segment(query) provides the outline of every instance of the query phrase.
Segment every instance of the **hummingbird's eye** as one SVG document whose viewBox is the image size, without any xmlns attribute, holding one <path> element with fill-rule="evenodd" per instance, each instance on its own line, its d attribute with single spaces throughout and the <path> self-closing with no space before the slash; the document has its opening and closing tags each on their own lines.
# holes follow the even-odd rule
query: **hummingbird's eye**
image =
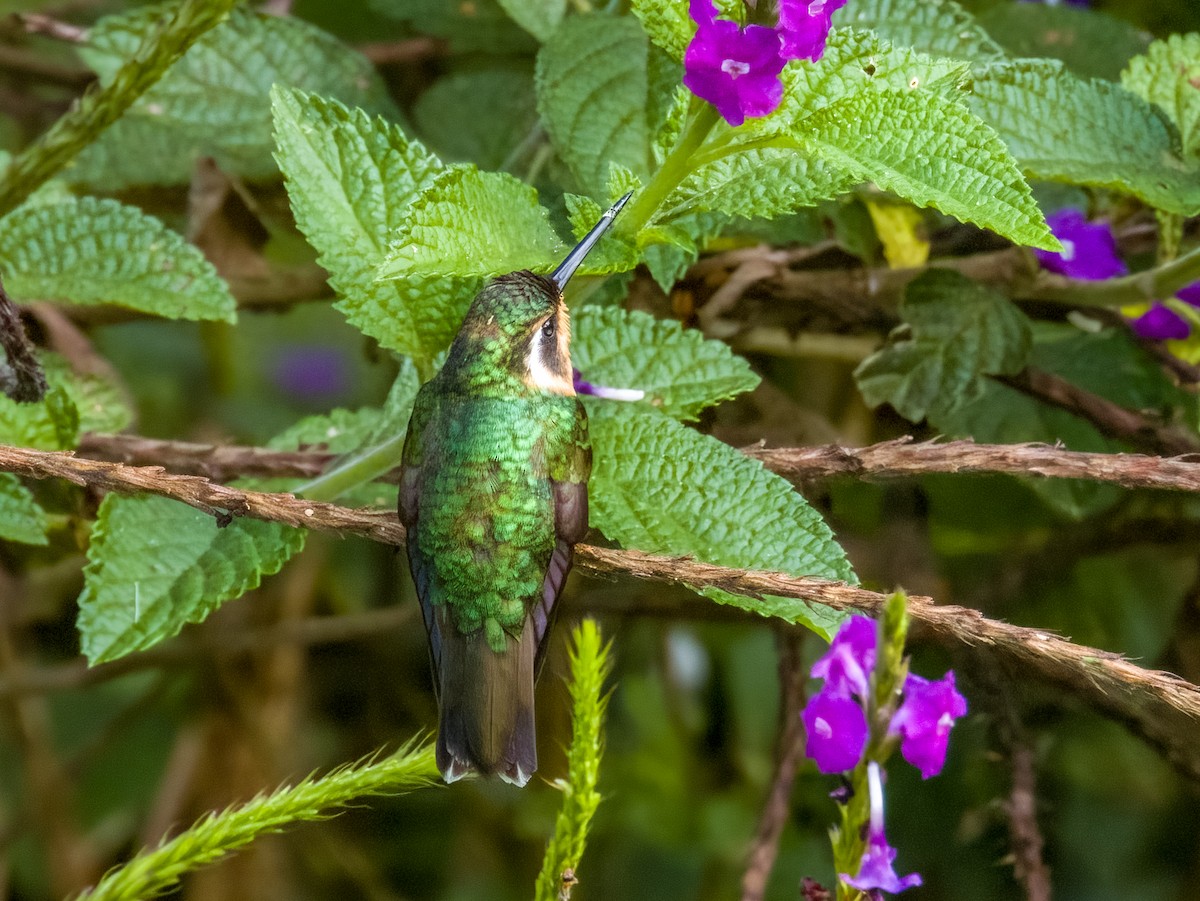
<svg viewBox="0 0 1200 901">
<path fill-rule="evenodd" d="M 552 338 L 555 334 L 556 327 L 554 318 L 550 318 L 543 323 L 541 330 L 542 335 L 546 338 Z"/>
</svg>

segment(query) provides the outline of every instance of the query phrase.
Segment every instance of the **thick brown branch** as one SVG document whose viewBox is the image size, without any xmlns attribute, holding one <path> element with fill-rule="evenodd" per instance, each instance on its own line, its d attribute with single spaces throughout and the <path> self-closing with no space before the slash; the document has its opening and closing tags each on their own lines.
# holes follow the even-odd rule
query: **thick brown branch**
<svg viewBox="0 0 1200 901">
<path fill-rule="evenodd" d="M 1127 488 L 1150 488 L 1200 492 L 1200 460 L 1142 455 L 1077 452 L 1042 444 L 988 445 L 969 441 L 917 442 L 904 438 L 856 449 L 832 444 L 807 448 L 743 448 L 743 452 L 794 483 L 824 479 L 840 475 L 873 478 L 909 477 L 931 473 L 996 473 L 1053 478 L 1076 478 L 1111 483 Z M 83 436 L 79 449 L 88 455 L 131 464 L 153 464 L 222 481 L 242 476 L 311 478 L 321 473 L 334 456 L 316 451 L 276 451 L 244 446 L 223 446 L 94 433 Z"/>
<path fill-rule="evenodd" d="M 1046 681 L 1073 692 L 1099 710 L 1126 723 L 1158 747 L 1182 771 L 1200 780 L 1200 689 L 1175 675 L 1143 669 L 1113 653 L 1078 645 L 1051 633 L 990 620 L 974 609 L 952 606 L 935 606 L 929 598 L 912 597 L 910 611 L 920 633 L 935 640 L 993 653 L 1017 674 Z M 405 533 L 392 511 L 346 509 L 332 504 L 305 501 L 288 494 L 244 491 L 212 483 L 200 477 L 167 474 L 159 467 L 136 467 L 86 460 L 64 452 L 47 452 L 0 446 L 0 470 L 34 478 L 56 477 L 106 490 L 127 493 L 150 493 L 178 500 L 227 520 L 236 514 L 315 530 L 354 534 L 398 546 Z M 600 576 L 630 575 L 645 580 L 713 588 L 752 598 L 770 595 L 814 601 L 841 610 L 858 610 L 873 614 L 880 610 L 886 596 L 840 582 L 723 567 L 690 560 L 580 545 L 575 549 L 578 568 Z"/>
</svg>

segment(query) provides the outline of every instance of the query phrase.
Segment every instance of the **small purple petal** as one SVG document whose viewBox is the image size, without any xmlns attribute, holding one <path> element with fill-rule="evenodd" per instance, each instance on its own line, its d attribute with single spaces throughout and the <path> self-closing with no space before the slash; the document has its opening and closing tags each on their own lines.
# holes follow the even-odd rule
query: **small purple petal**
<svg viewBox="0 0 1200 901">
<path fill-rule="evenodd" d="M 345 356 L 337 349 L 322 345 L 290 346 L 281 351 L 272 368 L 272 380 L 283 392 L 301 398 L 328 397 L 345 393 L 349 387 L 350 376 Z"/>
<path fill-rule="evenodd" d="M 860 890 L 876 894 L 881 891 L 897 893 L 922 884 L 922 877 L 917 872 L 900 878 L 892 866 L 897 853 L 886 841 L 884 825 L 884 804 L 881 773 L 879 763 L 872 761 L 867 765 L 867 771 L 870 811 L 868 829 L 868 844 L 856 875 L 840 874 L 842 882 Z"/>
<path fill-rule="evenodd" d="M 1200 307 L 1200 281 L 1197 281 L 1180 290 L 1176 295 L 1179 299 L 1193 306 Z"/>
<path fill-rule="evenodd" d="M 778 77 L 786 61 L 780 54 L 780 39 L 775 29 L 757 25 L 741 28 L 732 21 L 716 19 L 709 15 L 710 9 L 715 15 L 715 7 L 700 0 L 694 0 L 689 10 L 699 26 L 685 54 L 683 84 L 696 95 L 714 105 L 730 125 L 739 126 L 746 118 L 767 115 L 777 108 L 782 98 L 782 83 Z"/>
<path fill-rule="evenodd" d="M 1134 332 L 1143 338 L 1151 340 L 1181 340 L 1187 338 L 1190 333 L 1190 324 L 1176 312 L 1159 303 L 1154 303 L 1152 307 L 1145 313 L 1131 321 L 1130 325 Z"/>
<path fill-rule="evenodd" d="M 956 720 L 967 712 L 967 700 L 955 689 L 955 673 L 950 671 L 940 680 L 932 682 L 914 674 L 909 674 L 905 680 L 903 701 L 892 720 L 888 732 L 901 735 L 901 752 L 904 758 L 921 772 L 923 778 L 927 779 L 941 772 L 945 762 L 950 732 Z"/>
<path fill-rule="evenodd" d="M 815 761 L 820 772 L 828 774 L 850 770 L 858 764 L 867 740 L 867 723 L 861 704 L 849 698 L 822 691 L 809 700 L 801 714 L 806 733 L 806 755 Z"/>
<path fill-rule="evenodd" d="M 825 679 L 826 684 L 823 691 L 847 697 L 853 695 L 865 697 L 868 689 L 870 673 L 874 669 L 877 637 L 876 623 L 868 617 L 855 616 L 842 625 L 826 653 L 814 663 L 811 672 L 812 677 Z"/>
<path fill-rule="evenodd" d="M 782 52 L 785 59 L 792 60 L 806 59 L 817 62 L 823 55 L 831 26 L 831 15 L 846 4 L 846 0 L 779 0 L 779 29 L 782 42 Z"/>
<path fill-rule="evenodd" d="M 718 11 L 714 0 L 690 0 L 689 5 L 689 16 L 699 25 L 705 25 L 710 23 L 716 18 Z"/>
<path fill-rule="evenodd" d="M 1111 228 L 1105 223 L 1090 224 L 1079 210 L 1063 209 L 1047 217 L 1047 223 L 1064 248 L 1061 253 L 1035 250 L 1035 254 L 1045 269 L 1072 278 L 1083 280 L 1101 280 L 1126 274 L 1128 270 L 1118 254 Z"/>
</svg>

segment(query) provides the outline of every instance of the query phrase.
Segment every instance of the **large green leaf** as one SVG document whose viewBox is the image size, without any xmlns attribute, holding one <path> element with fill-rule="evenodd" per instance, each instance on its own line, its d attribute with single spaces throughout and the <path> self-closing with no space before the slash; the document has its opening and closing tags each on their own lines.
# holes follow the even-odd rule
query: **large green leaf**
<svg viewBox="0 0 1200 901">
<path fill-rule="evenodd" d="M 408 140 L 398 127 L 333 101 L 280 87 L 272 94 L 279 162 L 287 180 L 288 193 L 298 225 L 319 254 L 319 262 L 329 271 L 331 283 L 341 296 L 338 306 L 354 325 L 390 349 L 428 362 L 449 343 L 476 286 L 459 280 L 420 278 L 379 280 L 377 271 L 386 256 L 388 236 L 408 222 L 414 201 L 444 170 L 442 163 L 416 142 Z"/>
<path fill-rule="evenodd" d="M 1121 77 L 1123 87 L 1162 109 L 1181 132 L 1184 152 L 1193 158 L 1200 157 L 1200 32 L 1183 35 L 1172 35 L 1167 39 L 1153 43 L 1144 55 L 1132 59 Z"/>
<path fill-rule="evenodd" d="M 186 182 L 190 177 L 195 158 L 210 155 L 224 171 L 256 179 L 274 175 L 269 94 L 273 84 L 295 86 L 377 112 L 395 112 L 385 87 L 369 61 L 336 39 L 299 18 L 261 14 L 236 6 L 227 21 L 206 35 L 148 91 L 95 144 L 85 150 L 65 174 L 74 181 L 98 184 L 109 189 L 130 185 Z M 89 42 L 80 52 L 105 83 L 130 56 L 162 14 L 162 6 L 150 6 L 102 19 L 89 33 Z"/>
<path fill-rule="evenodd" d="M 440 156 L 448 161 L 472 162 L 484 170 L 500 170 L 512 165 L 510 158 L 539 124 L 532 76 L 527 71 L 504 68 L 486 68 L 456 72 L 441 78 L 420 95 L 413 110 L 413 118 L 420 133 Z"/>
<path fill-rule="evenodd" d="M 566 0 L 499 0 L 500 4 L 512 19 L 537 39 L 544 42 L 549 38 L 565 15 L 567 6 Z"/>
<path fill-rule="evenodd" d="M 1028 319 L 1006 298 L 952 271 L 930 269 L 908 286 L 899 312 L 908 324 L 903 340 L 894 341 L 862 362 L 854 374 L 865 400 L 872 406 L 888 403 L 909 420 L 919 422 L 934 410 L 951 410 L 976 398 L 983 389 L 986 374 L 1012 374 L 1024 367 L 1029 355 L 1031 336 Z"/>
<path fill-rule="evenodd" d="M 997 129 L 1026 173 L 1035 178 L 1110 189 L 1136 197 L 1157 208 L 1186 216 L 1200 212 L 1200 166 L 1182 161 L 1178 136 L 1162 112 L 1140 97 L 1109 82 L 1081 80 L 1064 71 L 1060 63 L 1048 61 L 1019 61 L 991 66 L 978 74 L 970 104 L 973 110 Z"/>
<path fill-rule="evenodd" d="M 47 352 L 39 356 L 50 387 L 44 399 L 36 403 L 18 403 L 0 393 L 0 443 L 45 450 L 73 448 L 81 431 L 119 432 L 130 423 L 132 414 L 120 389 L 99 376 L 75 374 L 63 359 L 55 354 Z"/>
<path fill-rule="evenodd" d="M 46 534 L 48 525 L 45 513 L 37 503 L 32 493 L 23 485 L 18 477 L 10 473 L 0 473 L 0 539 L 35 545 L 46 545 L 48 541 Z"/>
<path fill-rule="evenodd" d="M 855 579 L 849 564 L 824 520 L 783 480 L 736 450 L 641 405 L 586 398 L 595 463 L 588 493 L 591 524 L 620 545 L 659 554 L 686 555 L 719 565 L 845 580 Z M 755 599 L 709 590 L 704 593 L 723 603 L 801 623 L 830 638 L 840 618 L 821 606 L 797 600 L 771 597 Z"/>
<path fill-rule="evenodd" d="M 201 252 L 157 219 L 115 201 L 86 197 L 22 207 L 0 220 L 0 262 L 8 290 L 18 298 L 65 301 L 75 304 L 110 304 L 170 318 L 235 321 L 237 304 L 222 279 Z"/>
<path fill-rule="evenodd" d="M 557 150 L 585 191 L 595 197 L 604 196 L 612 163 L 624 166 L 640 177 L 649 174 L 652 161 L 652 140 L 666 113 L 666 107 L 681 76 L 678 66 L 652 45 L 635 19 L 592 14 L 565 20 L 539 53 L 537 71 L 538 109 Z"/>
<path fill-rule="evenodd" d="M 431 278 L 456 276 L 493 276 L 523 269 L 546 272 L 552 269 L 566 248 L 550 226 L 546 209 L 539 205 L 536 190 L 507 173 L 480 172 L 474 166 L 460 165 L 446 169 L 416 199 L 401 225 L 392 233 L 390 249 L 378 273 L 380 277 Z"/>
<path fill-rule="evenodd" d="M 169 499 L 153 496 L 123 496 L 113 494 L 103 500 L 92 533 L 78 620 L 83 652 L 93 665 L 147 648 L 177 633 L 187 623 L 201 621 L 224 602 L 258 586 L 263 576 L 277 572 L 288 558 L 302 548 L 306 532 L 272 523 L 237 518 L 222 529 L 211 515 Z"/>
<path fill-rule="evenodd" d="M 1003 58 L 1003 50 L 963 8 L 950 0 L 850 0 L 846 7 L 835 14 L 835 24 L 871 30 L 898 46 L 911 47 L 923 52 L 978 62 Z"/>
<path fill-rule="evenodd" d="M 869 180 L 921 207 L 930 206 L 956 218 L 988 228 L 1017 243 L 1054 250 L 1060 249 L 1017 166 L 997 133 L 958 102 L 927 91 L 871 91 L 848 97 L 810 116 L 793 135 L 814 154 L 863 180 Z M 887 122 L 886 133 L 880 133 L 880 122 Z"/>
<path fill-rule="evenodd" d="M 678 322 L 658 320 L 644 312 L 589 306 L 574 312 L 572 359 L 587 381 L 607 386 L 639 389 L 645 392 L 644 401 L 671 417 L 683 420 L 695 419 L 703 409 L 756 387 L 760 380 L 741 357 L 736 356 L 721 342 L 705 339 L 699 331 L 683 328 Z"/>
</svg>

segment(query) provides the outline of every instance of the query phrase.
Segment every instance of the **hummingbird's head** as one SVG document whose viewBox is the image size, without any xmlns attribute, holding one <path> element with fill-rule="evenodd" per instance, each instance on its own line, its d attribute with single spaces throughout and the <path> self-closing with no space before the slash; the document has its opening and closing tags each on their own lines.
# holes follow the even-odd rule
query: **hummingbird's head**
<svg viewBox="0 0 1200 901">
<path fill-rule="evenodd" d="M 478 294 L 469 309 L 442 371 L 442 378 L 460 383 L 465 390 L 508 392 L 521 387 L 531 391 L 571 396 L 575 394 L 570 356 L 570 319 L 562 294 L 570 278 L 631 196 L 627 194 L 609 209 L 548 278 L 524 270 L 495 278 Z"/>
</svg>

